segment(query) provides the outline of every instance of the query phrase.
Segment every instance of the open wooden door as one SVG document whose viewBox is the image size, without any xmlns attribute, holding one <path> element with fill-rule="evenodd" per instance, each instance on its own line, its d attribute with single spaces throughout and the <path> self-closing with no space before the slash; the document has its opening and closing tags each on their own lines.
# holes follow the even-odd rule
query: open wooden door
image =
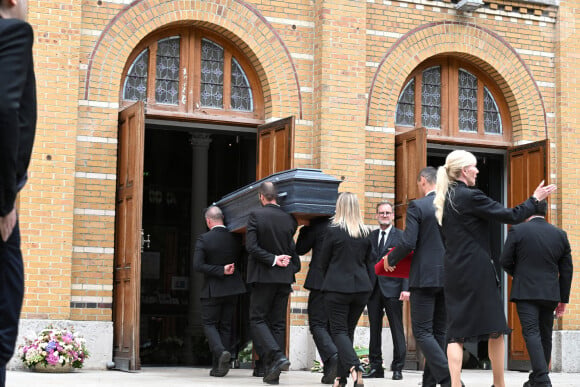
<svg viewBox="0 0 580 387">
<path fill-rule="evenodd" d="M 294 115 L 277 121 L 262 125 L 258 127 L 257 144 L 257 158 L 256 181 L 275 173 L 293 168 L 293 150 L 294 119 Z"/>
<path fill-rule="evenodd" d="M 141 235 L 143 180 L 144 137 L 144 102 L 137 102 L 119 113 L 117 186 L 116 193 L 115 243 L 114 264 L 114 294 L 113 311 L 114 327 L 113 360 L 117 369 L 126 370 L 140 369 L 139 350 L 141 247 Z"/>
<path fill-rule="evenodd" d="M 418 191 L 416 180 L 421 169 L 427 166 L 426 135 L 426 128 L 419 128 L 395 136 L 395 226 L 400 229 L 405 229 L 405 224 L 406 212 L 409 202 L 420 197 Z M 423 357 L 415 341 L 412 330 L 409 304 L 405 303 L 404 307 L 403 318 L 407 343 L 407 363 L 406 368 L 417 369 L 423 369 Z"/>
<path fill-rule="evenodd" d="M 528 199 L 542 179 L 548 185 L 549 175 L 549 140 L 541 141 L 510 149 L 508 153 L 509 157 L 509 165 L 508 206 L 513 207 Z M 514 330 L 509 337 L 508 369 L 513 370 L 523 370 L 527 371 L 531 369 L 529 355 L 526 348 L 521 326 L 517 313 L 516 306 L 514 303 L 508 302 L 508 326 Z M 512 279 L 510 276 L 508 282 L 508 298 L 511 291 Z"/>
</svg>

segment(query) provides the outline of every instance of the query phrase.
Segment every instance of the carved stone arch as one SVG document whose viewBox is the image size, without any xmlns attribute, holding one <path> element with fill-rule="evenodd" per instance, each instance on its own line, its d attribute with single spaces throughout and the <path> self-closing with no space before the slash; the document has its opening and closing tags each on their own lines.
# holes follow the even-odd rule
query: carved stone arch
<svg viewBox="0 0 580 387">
<path fill-rule="evenodd" d="M 299 81 L 295 65 L 285 44 L 273 27 L 257 9 L 241 0 L 232 0 L 225 2 L 217 0 L 192 0 L 176 2 L 168 2 L 160 0 L 137 0 L 123 8 L 106 26 L 89 56 L 84 88 L 84 99 L 97 102 L 110 103 L 118 100 L 122 71 L 132 51 L 140 41 L 152 32 L 167 25 L 178 23 L 188 23 L 205 27 L 223 35 L 239 47 L 249 59 L 257 72 L 264 95 L 266 117 L 296 116 L 302 118 L 302 104 Z"/>
<path fill-rule="evenodd" d="M 547 138 L 547 124 L 544 103 L 538 86 L 529 67 L 510 44 L 503 38 L 494 32 L 480 26 L 459 22 L 439 22 L 422 25 L 410 31 L 399 39 L 388 51 L 382 59 L 371 83 L 367 108 L 367 126 L 395 127 L 395 111 L 398 97 L 408 75 L 421 63 L 431 57 L 442 54 L 452 55 L 468 60 L 482 68 L 497 84 L 508 103 L 513 125 L 513 141 Z"/>
</svg>

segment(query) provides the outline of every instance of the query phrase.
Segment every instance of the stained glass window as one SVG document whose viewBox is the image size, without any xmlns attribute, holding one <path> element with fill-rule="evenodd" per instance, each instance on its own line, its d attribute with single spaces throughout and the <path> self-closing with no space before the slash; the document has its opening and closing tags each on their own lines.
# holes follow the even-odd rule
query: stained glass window
<svg viewBox="0 0 580 387">
<path fill-rule="evenodd" d="M 160 104 L 178 105 L 179 93 L 179 80 L 180 58 L 180 37 L 170 37 L 158 41 L 156 68 L 156 81 L 155 92 L 156 102 Z"/>
<path fill-rule="evenodd" d="M 231 64 L 231 108 L 235 110 L 246 111 L 253 111 L 253 103 L 250 85 L 245 73 L 242 68 L 234 57 L 232 57 Z"/>
<path fill-rule="evenodd" d="M 162 112 L 177 111 L 195 116 L 199 114 L 216 114 L 222 117 L 222 113 L 205 109 L 228 110 L 240 116 L 256 118 L 263 115 L 263 95 L 252 88 L 260 86 L 259 81 L 244 55 L 234 46 L 222 42 L 222 38 L 208 32 L 194 29 L 192 33 L 184 33 L 180 30 L 166 31 L 147 37 L 131 57 L 135 58 L 127 69 L 122 82 L 121 95 L 124 107 L 131 101 L 144 100 L 150 112 Z"/>
<path fill-rule="evenodd" d="M 459 114 L 459 130 L 465 132 L 473 132 L 477 133 L 478 126 L 477 121 L 477 86 L 477 77 L 463 69 L 459 69 L 459 92 L 458 96 Z"/>
<path fill-rule="evenodd" d="M 413 77 L 408 83 L 403 90 L 399 98 L 396 111 L 396 125 L 409 126 L 413 127 L 415 124 L 415 80 Z"/>
<path fill-rule="evenodd" d="M 148 60 L 149 58 L 149 50 L 145 49 L 136 58 L 130 68 L 125 79 L 123 99 L 133 101 L 142 101 L 146 100 L 147 94 Z"/>
<path fill-rule="evenodd" d="M 502 134 L 502 126 L 501 119 L 498 107 L 492 95 L 486 86 L 484 88 L 484 129 L 485 133 L 496 134 Z"/>
<path fill-rule="evenodd" d="M 206 107 L 223 108 L 223 93 L 224 71 L 224 51 L 222 47 L 207 39 L 202 39 L 201 68 L 201 105 Z"/>
<path fill-rule="evenodd" d="M 440 66 L 434 66 L 423 71 L 422 82 L 422 92 L 421 96 L 422 106 L 422 125 L 425 127 L 435 129 L 440 129 L 441 125 L 441 70 Z"/>
</svg>

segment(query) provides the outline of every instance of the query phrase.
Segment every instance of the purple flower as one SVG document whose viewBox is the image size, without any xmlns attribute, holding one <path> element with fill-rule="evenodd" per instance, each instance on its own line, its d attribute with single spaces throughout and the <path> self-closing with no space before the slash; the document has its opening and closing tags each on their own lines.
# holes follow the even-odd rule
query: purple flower
<svg viewBox="0 0 580 387">
<path fill-rule="evenodd" d="M 59 357 L 58 353 L 53 352 L 49 354 L 46 359 L 49 365 L 55 365 L 59 364 Z"/>
<path fill-rule="evenodd" d="M 57 347 L 57 343 L 53 341 L 51 341 L 47 344 L 46 349 L 46 351 L 49 352 L 53 352 Z"/>
</svg>

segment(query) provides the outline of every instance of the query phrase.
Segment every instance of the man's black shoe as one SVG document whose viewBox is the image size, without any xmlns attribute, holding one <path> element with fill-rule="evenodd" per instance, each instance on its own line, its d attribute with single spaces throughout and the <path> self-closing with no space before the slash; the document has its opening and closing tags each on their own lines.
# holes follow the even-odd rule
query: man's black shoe
<svg viewBox="0 0 580 387">
<path fill-rule="evenodd" d="M 324 364 L 324 374 L 321 380 L 321 383 L 326 384 L 333 384 L 337 374 L 338 364 L 338 355 L 334 353 Z"/>
<path fill-rule="evenodd" d="M 364 374 L 363 373 L 363 378 L 384 378 L 384 371 L 383 369 L 371 368 L 368 373 Z"/>
<path fill-rule="evenodd" d="M 253 370 L 252 376 L 257 377 L 264 377 L 265 373 L 264 369 L 259 366 L 255 366 L 255 367 Z"/>
<path fill-rule="evenodd" d="M 290 361 L 286 357 L 282 355 L 276 360 L 272 364 L 272 365 L 266 373 L 262 381 L 269 384 L 273 382 L 279 378 L 281 371 L 288 371 L 290 366 Z"/>
<path fill-rule="evenodd" d="M 402 372 L 400 371 L 393 371 L 392 379 L 395 380 L 402 380 L 403 378 Z"/>
<path fill-rule="evenodd" d="M 231 356 L 230 352 L 226 351 L 223 351 L 218 358 L 217 367 L 214 372 L 213 376 L 220 377 L 226 376 L 230 369 L 230 362 Z"/>
<path fill-rule="evenodd" d="M 261 359 L 254 361 L 254 367 L 252 375 L 254 377 L 264 377 L 265 373 L 265 364 L 264 364 L 262 359 Z"/>
</svg>

